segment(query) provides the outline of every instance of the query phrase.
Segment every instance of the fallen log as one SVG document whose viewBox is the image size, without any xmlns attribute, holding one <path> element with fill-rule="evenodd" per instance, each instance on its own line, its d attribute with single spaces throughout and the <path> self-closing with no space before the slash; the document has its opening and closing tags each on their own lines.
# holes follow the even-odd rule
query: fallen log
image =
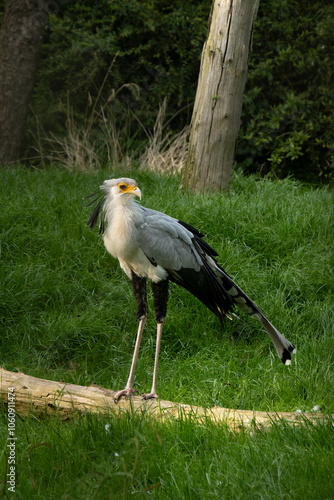
<svg viewBox="0 0 334 500">
<path fill-rule="evenodd" d="M 315 423 L 320 421 L 325 417 L 319 412 L 306 413 L 270 412 L 241 410 L 218 407 L 208 409 L 197 406 L 181 404 L 163 400 L 153 400 L 145 401 L 139 396 L 134 396 L 129 399 L 121 399 L 116 405 L 114 401 L 115 391 L 109 390 L 93 384 L 89 386 L 82 386 L 37 378 L 20 372 L 10 372 L 0 366 L 0 401 L 15 408 L 16 413 L 25 416 L 32 415 L 58 415 L 64 420 L 89 413 L 101 413 L 121 415 L 128 411 L 139 413 L 144 413 L 156 419 L 164 420 L 169 419 L 177 419 L 189 415 L 199 422 L 204 421 L 208 418 L 217 422 L 225 422 L 232 430 L 237 430 L 243 427 L 260 429 L 278 421 L 288 422 L 293 425 L 304 423 L 308 421 Z"/>
</svg>

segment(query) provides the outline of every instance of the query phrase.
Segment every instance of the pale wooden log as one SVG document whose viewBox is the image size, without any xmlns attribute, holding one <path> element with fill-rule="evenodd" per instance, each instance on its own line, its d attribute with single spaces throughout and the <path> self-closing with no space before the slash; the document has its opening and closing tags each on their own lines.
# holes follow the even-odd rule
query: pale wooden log
<svg viewBox="0 0 334 500">
<path fill-rule="evenodd" d="M 110 413 L 121 415 L 128 411 L 139 413 L 143 412 L 150 417 L 161 420 L 172 419 L 177 419 L 185 415 L 190 415 L 199 422 L 203 421 L 207 418 L 217 422 L 225 422 L 232 430 L 237 430 L 242 427 L 260 429 L 271 424 L 276 421 L 283 420 L 292 424 L 300 424 L 308 420 L 315 423 L 324 417 L 318 413 L 295 413 L 279 412 L 279 413 L 230 409 L 219 407 L 208 409 L 196 406 L 185 405 L 163 400 L 155 400 L 145 401 L 139 396 L 135 396 L 128 400 L 122 399 L 115 405 L 114 400 L 115 391 L 105 389 L 94 384 L 90 386 L 81 386 L 37 378 L 20 372 L 16 373 L 8 371 L 0 367 L 0 400 L 8 405 L 8 398 L 15 394 L 15 413 L 25 416 L 34 415 L 59 415 L 64 421 L 82 414 L 93 413 Z"/>
</svg>

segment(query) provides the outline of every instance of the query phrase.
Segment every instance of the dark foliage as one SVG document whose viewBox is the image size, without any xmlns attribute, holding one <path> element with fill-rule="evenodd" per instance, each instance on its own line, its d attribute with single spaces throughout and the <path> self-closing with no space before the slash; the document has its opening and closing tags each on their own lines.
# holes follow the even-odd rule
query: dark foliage
<svg viewBox="0 0 334 500">
<path fill-rule="evenodd" d="M 325 181 L 332 180 L 334 175 L 334 138 L 332 120 L 334 105 L 334 7 L 330 1 L 312 1 L 262 0 L 254 37 L 254 44 L 250 64 L 250 70 L 244 100 L 242 125 L 239 137 L 238 162 L 245 170 L 253 172 L 257 170 L 282 176 L 291 175 L 307 181 L 314 181 L 321 178 Z"/>
<path fill-rule="evenodd" d="M 77 116 L 84 115 L 88 103 L 96 97 L 110 67 L 108 79 L 103 89 L 103 96 L 106 101 L 125 84 L 136 83 L 140 90 L 139 96 L 133 94 L 126 86 L 117 95 L 117 100 L 113 102 L 113 113 L 120 122 L 134 113 L 145 127 L 153 125 L 159 105 L 167 97 L 170 116 L 184 107 L 186 112 L 180 113 L 174 124 L 175 129 L 190 122 L 191 108 L 196 89 L 202 46 L 205 39 L 207 21 L 210 10 L 210 1 L 202 2 L 197 0 L 169 2 L 158 0 L 143 2 L 136 0 L 120 1 L 102 0 L 98 3 L 82 2 L 61 6 L 58 12 L 50 18 L 49 30 L 44 47 L 44 56 L 35 93 L 34 108 L 45 129 L 57 133 L 61 131 L 68 99 Z M 128 134 L 134 134 L 138 128 L 138 121 L 134 117 Z"/>
<path fill-rule="evenodd" d="M 154 0 L 142 2 L 138 0 L 102 0 L 98 2 L 59 2 L 58 7 L 50 17 L 33 104 L 35 115 L 47 134 L 63 135 L 69 102 L 76 119 L 81 120 L 98 97 L 105 102 L 112 99 L 112 113 L 120 129 L 126 121 L 126 140 L 131 139 L 131 147 L 136 147 L 146 137 L 143 128 L 152 128 L 160 102 L 167 97 L 169 117 L 176 115 L 169 125 L 177 131 L 190 122 L 192 105 L 196 90 L 202 47 L 205 40 L 211 0 L 174 1 Z M 334 175 L 334 133 L 332 122 L 334 103 L 334 10 L 331 0 L 312 1 L 304 0 L 261 0 L 257 19 L 244 102 L 236 167 L 250 173 L 256 171 L 281 177 L 292 175 L 307 182 L 330 181 Z M 138 96 L 123 84 L 136 83 L 140 92 Z M 99 91 L 108 72 L 101 96 Z M 30 128 L 34 127 L 35 120 L 31 117 Z M 116 97 L 114 92 L 121 88 Z"/>
</svg>

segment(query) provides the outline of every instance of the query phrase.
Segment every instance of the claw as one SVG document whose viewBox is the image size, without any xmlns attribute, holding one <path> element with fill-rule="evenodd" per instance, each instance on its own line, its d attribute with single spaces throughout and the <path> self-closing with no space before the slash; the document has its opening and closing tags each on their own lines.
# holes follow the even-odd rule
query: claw
<svg viewBox="0 0 334 500">
<path fill-rule="evenodd" d="M 124 389 L 116 392 L 115 396 L 114 397 L 114 403 L 117 404 L 119 400 L 122 396 L 126 396 L 124 397 L 127 398 L 131 396 L 131 394 L 138 394 L 138 391 L 131 388 L 127 389 Z"/>
</svg>

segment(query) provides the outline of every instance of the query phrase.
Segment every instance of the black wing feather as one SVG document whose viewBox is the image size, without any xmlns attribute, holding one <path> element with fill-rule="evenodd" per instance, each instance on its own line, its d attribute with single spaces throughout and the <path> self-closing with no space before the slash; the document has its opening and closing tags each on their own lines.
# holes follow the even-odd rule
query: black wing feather
<svg viewBox="0 0 334 500">
<path fill-rule="evenodd" d="M 205 236 L 195 228 L 192 226 L 182 221 L 178 220 L 179 225 L 180 224 L 193 234 L 194 239 L 204 251 L 204 252 L 210 256 L 218 256 L 218 254 L 207 242 L 202 239 Z"/>
<path fill-rule="evenodd" d="M 198 271 L 187 268 L 182 268 L 177 271 L 168 269 L 170 280 L 186 289 L 191 293 L 207 307 L 223 322 L 226 315 L 234 310 L 234 303 L 230 296 L 214 271 L 207 262 L 206 257 L 216 257 L 218 254 L 207 242 L 202 239 L 204 235 L 194 227 L 182 221 L 177 222 L 193 234 L 192 241 L 194 246 L 202 261 L 202 268 Z"/>
</svg>

